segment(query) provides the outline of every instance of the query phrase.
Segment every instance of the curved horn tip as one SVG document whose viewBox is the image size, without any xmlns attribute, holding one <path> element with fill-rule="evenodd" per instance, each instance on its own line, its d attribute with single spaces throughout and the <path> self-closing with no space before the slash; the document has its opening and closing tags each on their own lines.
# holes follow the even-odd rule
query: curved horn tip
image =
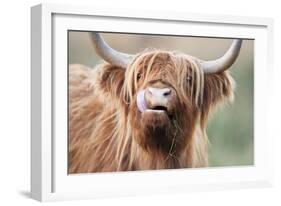
<svg viewBox="0 0 281 206">
<path fill-rule="evenodd" d="M 130 59 L 131 59 L 131 55 L 120 52 L 117 51 L 110 47 L 103 39 L 100 33 L 95 32 L 91 32 L 91 39 L 93 43 L 95 49 L 98 55 L 107 62 L 111 64 L 122 68 L 126 68 L 128 64 Z"/>
<path fill-rule="evenodd" d="M 221 57 L 215 60 L 207 61 L 199 61 L 204 72 L 205 73 L 207 74 L 216 73 L 222 72 L 230 68 L 237 58 L 239 54 L 241 47 L 242 43 L 242 39 L 234 39 L 230 47 L 226 53 Z"/>
</svg>

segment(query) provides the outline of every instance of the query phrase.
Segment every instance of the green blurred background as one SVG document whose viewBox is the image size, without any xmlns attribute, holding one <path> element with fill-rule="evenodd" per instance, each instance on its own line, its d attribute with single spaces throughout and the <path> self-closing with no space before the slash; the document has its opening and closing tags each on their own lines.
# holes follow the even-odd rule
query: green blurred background
<svg viewBox="0 0 281 206">
<path fill-rule="evenodd" d="M 242 46 L 240 54 L 233 66 L 229 69 L 236 83 L 235 99 L 233 103 L 219 108 L 209 119 L 207 131 L 208 137 L 210 141 L 209 148 L 209 166 L 230 166 L 253 165 L 254 161 L 253 111 L 254 104 L 253 100 L 254 88 L 254 65 L 253 60 L 254 40 L 244 40 Z M 206 60 L 210 60 L 220 57 L 228 48 L 232 41 L 231 39 L 215 38 L 185 37 L 126 34 L 103 33 L 103 37 L 110 46 L 120 51 L 133 54 L 141 51 L 146 48 L 155 48 L 159 49 L 180 51 Z M 69 49 L 68 53 L 69 57 L 69 64 L 77 63 L 86 65 L 93 68 L 102 61 L 96 54 L 91 43 L 88 32 L 74 31 L 69 31 Z"/>
</svg>

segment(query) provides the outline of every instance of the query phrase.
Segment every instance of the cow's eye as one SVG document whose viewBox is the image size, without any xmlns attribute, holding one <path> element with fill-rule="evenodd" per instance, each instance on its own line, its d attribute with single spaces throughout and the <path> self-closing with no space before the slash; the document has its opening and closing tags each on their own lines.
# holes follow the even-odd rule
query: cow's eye
<svg viewBox="0 0 281 206">
<path fill-rule="evenodd" d="M 137 75 L 137 79 L 138 81 L 141 77 L 141 73 L 138 73 Z"/>
<path fill-rule="evenodd" d="M 192 76 L 191 75 L 187 75 L 186 79 L 187 81 L 191 81 L 192 80 Z"/>
</svg>

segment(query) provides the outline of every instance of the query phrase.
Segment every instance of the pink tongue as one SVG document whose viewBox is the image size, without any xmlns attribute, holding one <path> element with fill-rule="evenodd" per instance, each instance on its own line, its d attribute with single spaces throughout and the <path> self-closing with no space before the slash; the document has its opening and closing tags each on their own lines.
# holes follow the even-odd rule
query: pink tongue
<svg viewBox="0 0 281 206">
<path fill-rule="evenodd" d="M 144 96 L 145 96 L 144 93 L 145 95 L 145 90 L 142 90 L 138 92 L 137 97 L 137 106 L 140 112 L 144 112 L 147 108 L 146 102 Z"/>
</svg>

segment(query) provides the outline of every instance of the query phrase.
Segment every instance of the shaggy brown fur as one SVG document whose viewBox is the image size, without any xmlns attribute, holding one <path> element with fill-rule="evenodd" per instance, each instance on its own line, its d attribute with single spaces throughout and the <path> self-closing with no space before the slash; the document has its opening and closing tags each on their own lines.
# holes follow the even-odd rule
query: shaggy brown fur
<svg viewBox="0 0 281 206">
<path fill-rule="evenodd" d="M 228 72 L 205 75 L 192 57 L 177 52 L 155 51 L 146 51 L 137 55 L 126 70 L 107 64 L 103 64 L 92 70 L 80 65 L 71 65 L 69 71 L 69 138 L 70 142 L 69 149 L 69 173 L 78 173 L 139 170 L 174 168 L 203 167 L 207 165 L 207 137 L 205 133 L 206 122 L 210 112 L 219 103 L 233 98 L 233 82 Z M 137 92 L 150 86 L 162 88 L 168 85 L 172 88 L 176 95 L 166 114 L 156 115 L 139 112 L 136 105 L 136 96 Z"/>
</svg>

